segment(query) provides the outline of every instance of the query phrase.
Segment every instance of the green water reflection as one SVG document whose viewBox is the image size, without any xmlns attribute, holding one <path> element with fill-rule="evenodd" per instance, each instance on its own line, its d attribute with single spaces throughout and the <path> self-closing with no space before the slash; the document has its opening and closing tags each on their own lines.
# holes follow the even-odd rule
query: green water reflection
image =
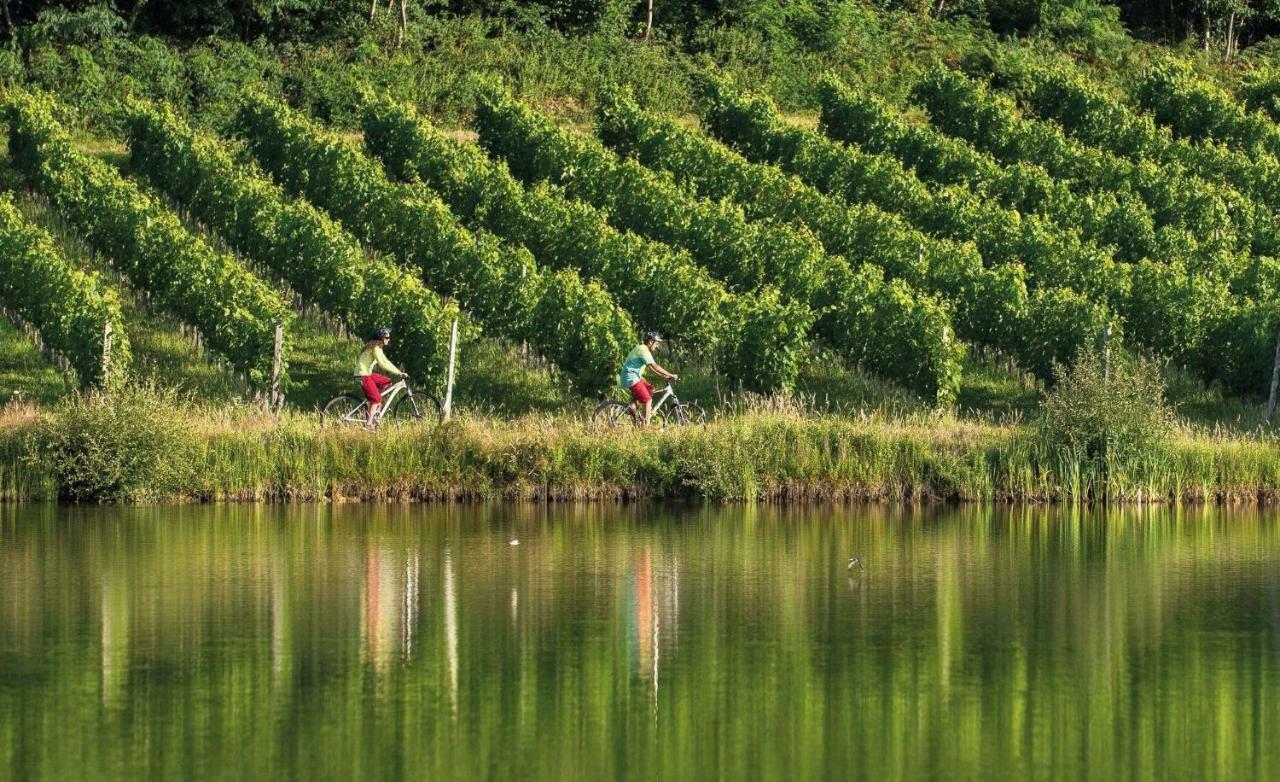
<svg viewBox="0 0 1280 782">
<path fill-rule="evenodd" d="M 0 778 L 601 779 L 824 778 L 855 779 L 1280 779 L 1280 527 L 1274 515 L 1210 510 L 1107 512 L 952 509 L 943 511 L 479 507 L 386 507 L 89 509 L 0 507 Z M 866 563 L 851 576 L 844 562 L 854 552 Z"/>
</svg>

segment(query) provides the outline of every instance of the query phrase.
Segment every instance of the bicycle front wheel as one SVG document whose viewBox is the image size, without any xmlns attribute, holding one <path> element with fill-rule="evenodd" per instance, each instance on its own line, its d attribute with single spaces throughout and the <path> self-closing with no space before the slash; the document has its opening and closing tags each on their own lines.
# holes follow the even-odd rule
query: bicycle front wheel
<svg viewBox="0 0 1280 782">
<path fill-rule="evenodd" d="M 435 424 L 442 420 L 443 415 L 441 403 L 433 396 L 425 393 L 415 393 L 412 398 L 403 396 L 396 400 L 386 416 L 387 421 L 397 424 L 403 424 L 415 421 L 423 421 Z"/>
<path fill-rule="evenodd" d="M 332 398 L 322 409 L 321 414 L 322 425 L 332 424 L 339 426 L 358 425 L 363 426 L 366 422 L 367 409 L 365 400 L 349 393 Z"/>
<path fill-rule="evenodd" d="M 593 412 L 591 421 L 595 425 L 610 428 L 625 424 L 634 424 L 633 416 L 627 404 L 615 401 L 606 401 L 598 405 Z"/>
</svg>

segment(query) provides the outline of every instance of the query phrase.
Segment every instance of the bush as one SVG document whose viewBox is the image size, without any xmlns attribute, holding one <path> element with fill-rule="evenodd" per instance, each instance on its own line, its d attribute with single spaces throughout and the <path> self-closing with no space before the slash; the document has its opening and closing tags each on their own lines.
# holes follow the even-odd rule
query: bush
<svg viewBox="0 0 1280 782">
<path fill-rule="evenodd" d="M 1127 356 L 1117 351 L 1112 354 L 1109 377 L 1104 376 L 1103 361 L 1097 350 L 1086 346 L 1069 366 L 1056 365 L 1057 383 L 1044 399 L 1037 425 L 1038 435 L 1048 449 L 1075 455 L 1097 465 L 1106 473 L 1168 447 L 1174 417 L 1165 399 L 1165 389 L 1159 366 L 1151 359 Z"/>
<path fill-rule="evenodd" d="M 171 494 L 187 483 L 193 469 L 193 449 L 189 415 L 185 414 L 171 393 L 152 386 L 131 386 L 111 396 L 94 391 L 70 396 L 57 411 L 49 428 L 33 438 L 27 460 L 54 475 L 60 499 L 76 501 L 125 501 L 159 497 Z"/>
</svg>

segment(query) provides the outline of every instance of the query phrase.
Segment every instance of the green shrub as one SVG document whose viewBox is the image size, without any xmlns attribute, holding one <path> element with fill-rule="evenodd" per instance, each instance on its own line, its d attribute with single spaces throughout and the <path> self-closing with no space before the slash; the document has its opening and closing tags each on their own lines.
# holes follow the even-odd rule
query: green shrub
<svg viewBox="0 0 1280 782">
<path fill-rule="evenodd" d="M 1165 389 L 1159 366 L 1151 359 L 1127 356 L 1115 350 L 1111 356 L 1109 378 L 1104 372 L 1103 361 L 1097 350 L 1085 346 L 1070 365 L 1056 365 L 1057 383 L 1043 401 L 1037 426 L 1038 436 L 1049 450 L 1082 458 L 1109 473 L 1131 466 L 1138 460 L 1167 450 L 1172 432 L 1173 416 L 1165 398 Z"/>
<path fill-rule="evenodd" d="M 55 478 L 60 499 L 76 501 L 125 501 L 160 497 L 175 493 L 192 478 L 194 449 L 190 416 L 186 415 L 171 394 L 155 387 L 133 386 L 110 396 L 95 391 L 71 396 L 57 410 L 51 424 L 30 440 L 27 458 L 33 466 L 48 470 Z"/>
</svg>

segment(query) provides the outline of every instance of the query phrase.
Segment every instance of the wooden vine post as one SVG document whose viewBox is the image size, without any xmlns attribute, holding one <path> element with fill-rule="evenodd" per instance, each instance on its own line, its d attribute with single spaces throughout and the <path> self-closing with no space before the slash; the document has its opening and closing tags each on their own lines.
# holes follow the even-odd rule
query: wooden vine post
<svg viewBox="0 0 1280 782">
<path fill-rule="evenodd" d="M 452 411 L 452 398 L 455 374 L 458 333 L 458 322 L 456 318 L 452 322 L 449 349 L 449 356 L 447 372 L 446 391 L 442 407 L 443 416 L 445 421 L 450 420 Z"/>
<path fill-rule="evenodd" d="M 1268 400 L 1266 412 L 1266 422 L 1269 424 L 1273 422 L 1277 399 L 1277 387 L 1280 382 L 1280 333 L 1278 333 Z"/>
<path fill-rule="evenodd" d="M 101 363 L 101 380 L 100 384 L 103 389 L 109 389 L 111 384 L 113 336 L 113 327 L 111 321 L 107 320 L 104 324 Z"/>
<path fill-rule="evenodd" d="M 278 413 L 283 405 L 282 380 L 283 352 L 283 323 L 277 322 L 274 329 L 272 369 L 269 402 L 272 411 Z"/>
</svg>

